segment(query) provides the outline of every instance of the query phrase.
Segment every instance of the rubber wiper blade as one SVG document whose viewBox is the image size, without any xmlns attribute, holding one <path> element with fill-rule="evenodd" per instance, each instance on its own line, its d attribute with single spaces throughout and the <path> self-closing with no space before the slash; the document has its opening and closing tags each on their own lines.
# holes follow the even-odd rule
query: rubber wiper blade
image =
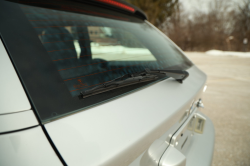
<svg viewBox="0 0 250 166">
<path fill-rule="evenodd" d="M 184 81 L 189 75 L 190 74 L 186 71 L 182 70 L 151 70 L 147 68 L 145 68 L 145 73 L 151 74 L 152 73 L 157 73 L 164 74 L 175 79 L 177 79 L 175 80 L 181 83 L 183 83 L 183 79 Z"/>
<path fill-rule="evenodd" d="M 137 74 L 135 75 L 131 74 L 127 74 L 123 76 L 108 82 L 101 85 L 99 85 L 95 87 L 88 90 L 86 90 L 82 92 L 80 92 L 79 99 L 82 99 L 95 95 L 109 91 L 119 88 L 135 84 L 145 82 L 156 80 L 158 77 L 157 75 L 149 74 L 141 73 L 143 74 Z"/>
<path fill-rule="evenodd" d="M 86 90 L 82 92 L 80 92 L 79 98 L 82 99 L 95 95 L 109 91 L 119 88 L 135 84 L 144 82 L 156 80 L 159 77 L 156 75 L 154 75 L 154 73 L 159 74 L 164 74 L 169 77 L 171 77 L 177 80 L 178 82 L 183 83 L 183 80 L 187 78 L 189 75 L 190 74 L 186 71 L 178 70 L 151 70 L 147 68 L 144 68 L 146 69 L 142 72 L 134 74 L 127 74 L 110 81 L 105 83 L 101 85 L 96 86 L 88 90 Z"/>
</svg>

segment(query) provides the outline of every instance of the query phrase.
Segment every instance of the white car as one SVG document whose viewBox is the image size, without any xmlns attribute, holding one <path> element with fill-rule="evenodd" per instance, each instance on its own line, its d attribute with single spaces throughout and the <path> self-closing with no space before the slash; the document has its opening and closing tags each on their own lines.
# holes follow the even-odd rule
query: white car
<svg viewBox="0 0 250 166">
<path fill-rule="evenodd" d="M 145 14 L 137 8 L 125 2 L 117 0 L 73 0 L 30 1 L 0 0 L 0 123 L 0 166 L 55 166 L 59 165 L 80 166 L 203 166 L 211 165 L 213 155 L 215 134 L 213 125 L 210 119 L 198 109 L 203 106 L 201 98 L 207 78 L 206 74 L 196 67 L 172 41 L 147 21 Z"/>
</svg>

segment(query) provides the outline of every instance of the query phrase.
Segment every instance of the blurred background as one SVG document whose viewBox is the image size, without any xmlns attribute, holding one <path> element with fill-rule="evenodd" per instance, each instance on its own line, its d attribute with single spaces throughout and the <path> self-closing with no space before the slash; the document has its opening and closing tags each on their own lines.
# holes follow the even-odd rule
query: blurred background
<svg viewBox="0 0 250 166">
<path fill-rule="evenodd" d="M 200 69 L 206 73 L 208 77 L 207 82 L 208 87 L 206 91 L 203 95 L 203 99 L 205 107 L 202 111 L 211 118 L 214 124 L 216 133 L 213 166 L 250 166 L 250 71 L 250 0 L 125 0 L 140 8 L 148 15 L 148 21 L 157 27 L 178 45 L 186 54 Z"/>
<path fill-rule="evenodd" d="M 142 9 L 148 15 L 148 20 L 166 34 L 184 51 L 205 51 L 213 49 L 228 51 L 250 51 L 250 1 L 248 0 L 126 0 L 129 2 Z"/>
</svg>

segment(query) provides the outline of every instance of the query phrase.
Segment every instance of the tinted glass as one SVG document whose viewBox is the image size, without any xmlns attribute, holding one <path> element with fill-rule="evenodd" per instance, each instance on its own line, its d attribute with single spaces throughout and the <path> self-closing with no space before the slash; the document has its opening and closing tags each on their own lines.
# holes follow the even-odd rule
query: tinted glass
<svg viewBox="0 0 250 166">
<path fill-rule="evenodd" d="M 35 48 L 24 55 L 27 57 L 31 56 L 36 60 L 27 59 L 26 63 L 35 65 L 24 69 L 22 62 L 17 61 L 15 53 L 10 53 L 14 60 L 16 59 L 20 74 L 41 120 L 44 121 L 57 118 L 107 100 L 140 88 L 152 82 L 140 84 L 120 89 L 115 92 L 109 92 L 91 97 L 90 99 L 82 101 L 77 98 L 80 92 L 104 83 L 126 74 L 140 72 L 146 68 L 155 69 L 176 69 L 185 70 L 191 66 L 192 64 L 172 42 L 167 37 L 163 35 L 147 22 L 127 15 L 106 10 L 95 7 L 82 4 L 72 4 L 59 10 L 55 7 L 50 8 L 42 7 L 28 5 L 12 3 L 8 2 L 7 6 L 16 5 L 18 15 L 14 17 L 19 17 L 26 21 L 21 23 L 27 28 L 27 27 L 33 32 L 21 31 L 15 32 L 18 37 L 19 33 L 27 33 L 26 39 L 19 39 L 23 42 L 23 49 L 28 50 L 29 46 Z M 31 69 L 42 76 L 38 79 L 37 76 L 32 77 L 22 76 L 24 72 L 31 72 Z M 18 21 L 14 21 L 20 18 L 16 18 L 12 21 L 8 21 L 13 25 L 18 25 Z M 51 103 L 60 103 L 64 104 L 55 106 Z M 34 92 L 38 92 L 42 95 L 40 96 Z M 58 2 L 52 5 L 58 5 Z M 39 56 L 36 52 L 40 52 Z"/>
</svg>

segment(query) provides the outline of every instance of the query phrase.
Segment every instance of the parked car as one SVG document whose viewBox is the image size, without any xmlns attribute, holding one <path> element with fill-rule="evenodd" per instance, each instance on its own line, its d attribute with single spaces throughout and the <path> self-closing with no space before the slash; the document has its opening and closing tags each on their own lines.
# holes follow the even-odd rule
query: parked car
<svg viewBox="0 0 250 166">
<path fill-rule="evenodd" d="M 160 31 L 148 22 L 145 14 L 139 9 L 123 1 L 117 0 L 74 0 L 30 1 L 0 0 L 0 7 L 0 106 L 0 166 L 55 166 L 60 165 L 79 166 L 120 166 L 124 165 L 137 166 L 210 166 L 212 161 L 215 134 L 213 125 L 210 119 L 198 109 L 203 106 L 201 97 L 204 90 L 207 76 L 185 56 L 182 50 Z"/>
</svg>

